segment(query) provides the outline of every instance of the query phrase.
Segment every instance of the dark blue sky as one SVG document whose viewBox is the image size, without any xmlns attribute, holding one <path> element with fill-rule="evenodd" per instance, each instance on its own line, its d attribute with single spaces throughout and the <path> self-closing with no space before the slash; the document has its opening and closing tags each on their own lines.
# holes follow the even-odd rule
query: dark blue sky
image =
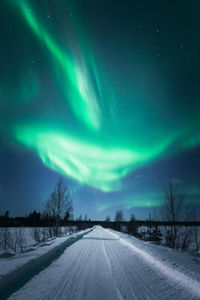
<svg viewBox="0 0 200 300">
<path fill-rule="evenodd" d="M 200 195 L 199 171 L 200 167 L 199 75 L 200 61 L 200 23 L 198 13 L 200 6 L 197 1 L 129 1 L 58 1 L 39 1 L 23 0 L 19 1 L 1 1 L 0 18 L 1 49 L 0 54 L 1 76 L 0 95 L 0 214 L 9 209 L 12 215 L 24 215 L 35 209 L 42 210 L 44 203 L 61 175 L 71 192 L 74 208 L 74 215 L 86 214 L 93 219 L 103 219 L 108 215 L 113 217 L 117 209 L 123 209 L 126 218 L 133 212 L 137 218 L 146 218 L 150 212 L 157 211 L 164 198 L 163 189 L 170 180 L 179 185 L 180 190 L 186 193 L 186 203 L 199 203 Z"/>
</svg>

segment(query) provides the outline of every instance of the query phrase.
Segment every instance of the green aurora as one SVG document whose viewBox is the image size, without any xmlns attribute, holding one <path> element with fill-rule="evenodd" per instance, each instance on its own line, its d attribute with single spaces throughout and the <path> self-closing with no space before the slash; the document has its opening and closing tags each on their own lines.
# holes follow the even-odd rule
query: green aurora
<svg viewBox="0 0 200 300">
<path fill-rule="evenodd" d="M 63 81 L 61 85 L 63 89 L 66 96 L 66 100 L 69 102 L 70 106 L 76 117 L 77 117 L 90 128 L 98 129 L 100 125 L 99 116 L 99 110 L 98 99 L 100 96 L 96 94 L 90 76 L 87 68 L 89 65 L 89 70 L 97 82 L 95 82 L 96 86 L 99 86 L 98 78 L 96 74 L 95 66 L 89 62 L 90 53 L 88 53 L 88 60 L 86 61 L 83 57 L 82 53 L 74 53 L 72 49 L 63 49 L 56 43 L 48 32 L 40 23 L 35 16 L 30 4 L 26 1 L 22 0 L 23 1 L 17 2 L 24 18 L 28 25 L 32 30 L 36 36 L 46 48 L 49 53 L 52 57 L 56 69 L 63 74 L 62 79 Z"/>
<path fill-rule="evenodd" d="M 72 178 L 78 182 L 105 192 L 121 191 L 122 179 L 132 172 L 162 158 L 171 156 L 199 145 L 200 140 L 199 99 L 189 99 L 184 103 L 179 102 L 175 103 L 175 96 L 166 91 L 161 73 L 156 73 L 155 80 L 159 91 L 157 96 L 150 85 L 145 88 L 146 74 L 143 79 L 138 72 L 138 63 L 134 64 L 134 58 L 132 64 L 134 75 L 129 84 L 130 88 L 127 92 L 123 79 L 120 86 L 120 79 L 116 79 L 117 76 L 106 77 L 106 67 L 99 51 L 95 52 L 95 48 L 92 37 L 78 12 L 77 7 L 68 1 L 61 1 L 63 6 L 71 13 L 66 15 L 60 11 L 60 18 L 55 21 L 53 26 L 49 20 L 49 12 L 44 2 L 23 0 L 9 1 L 9 8 L 21 24 L 25 27 L 37 49 L 46 56 L 45 67 L 50 79 L 50 86 L 49 98 L 52 91 L 51 104 L 41 103 L 41 112 L 34 110 L 21 118 L 12 118 L 12 111 L 9 117 L 4 117 L 7 128 L 14 140 L 22 145 L 31 149 L 38 155 L 44 164 L 54 171 Z M 39 76 L 37 67 L 32 64 L 32 72 L 27 76 L 24 71 L 19 69 L 19 73 L 14 73 L 14 77 L 19 78 L 21 83 L 17 87 L 13 82 L 14 97 L 9 91 L 7 82 L 0 86 L 1 106 L 8 108 L 7 103 L 13 104 L 13 108 L 17 106 L 23 110 L 26 105 L 34 105 L 35 99 L 41 99 L 43 91 L 49 87 L 43 85 L 43 78 Z M 150 196 L 148 201 L 134 200 L 124 201 L 124 206 L 130 208 L 133 202 L 135 206 L 153 206 L 161 202 Z M 62 119 L 56 116 L 53 122 L 49 121 L 56 105 L 62 107 L 63 113 Z M 63 29 L 64 35 L 58 34 L 55 24 Z M 144 72 L 151 68 L 151 60 L 147 58 L 147 66 Z M 133 53 L 136 62 L 139 53 Z M 59 95 L 57 99 L 53 99 L 54 94 Z M 183 107 L 188 106 L 190 113 Z M 139 66 L 144 68 L 141 60 Z M 46 110 L 51 112 L 42 114 Z M 121 76 L 126 77 L 126 73 Z"/>
<path fill-rule="evenodd" d="M 126 143 L 122 144 L 119 138 L 114 138 L 109 134 L 111 141 L 106 147 L 108 141 L 104 141 L 104 134 L 103 123 L 107 121 L 103 116 L 103 107 L 100 108 L 100 96 L 101 92 L 94 88 L 89 74 L 98 74 L 96 68 L 92 69 L 94 65 L 88 64 L 90 52 L 85 59 L 82 53 L 78 53 L 72 49 L 61 49 L 48 32 L 36 17 L 30 2 L 23 0 L 19 2 L 16 1 L 17 8 L 21 11 L 22 17 L 27 24 L 51 56 L 55 67 L 51 72 L 56 73 L 57 68 L 64 75 L 59 85 L 63 88 L 68 103 L 78 122 L 82 122 L 86 132 L 90 137 L 96 134 L 88 131 L 95 129 L 98 130 L 103 129 L 98 134 L 97 143 L 93 144 L 79 138 L 71 139 L 69 130 L 61 130 L 58 132 L 49 126 L 41 128 L 38 124 L 30 126 L 25 124 L 21 127 L 17 127 L 16 134 L 17 140 L 29 147 L 34 149 L 45 164 L 56 171 L 71 177 L 82 183 L 107 191 L 110 191 L 121 188 L 118 180 L 137 168 L 162 155 L 166 149 L 179 139 L 179 143 L 182 144 L 180 148 L 191 144 L 195 146 L 199 141 L 199 135 L 195 136 L 192 132 L 195 127 L 195 121 L 188 125 L 175 131 L 170 131 L 168 127 L 157 128 L 158 133 L 156 138 L 153 132 L 155 129 L 149 132 L 151 139 L 150 143 L 144 143 L 137 132 L 145 126 L 140 120 L 142 119 L 140 114 L 133 114 L 133 119 L 130 126 L 136 134 L 135 140 L 130 144 Z M 127 138 L 124 140 L 129 140 L 129 136 L 126 137 L 126 128 L 123 124 L 123 119 L 120 120 L 122 129 L 121 135 Z M 144 112 L 149 106 L 148 100 L 143 99 Z M 155 123 L 153 113 L 150 110 L 149 117 Z M 186 135 L 191 138 L 187 141 L 180 139 Z M 96 86 L 100 87 L 98 76 L 93 77 L 97 79 Z M 115 129 L 111 124 L 111 132 Z M 79 50 L 83 47 L 80 43 Z M 102 119 L 100 122 L 100 115 L 102 115 Z"/>
<path fill-rule="evenodd" d="M 121 199 L 119 199 L 114 202 L 108 202 L 108 201 L 102 204 L 99 204 L 98 209 L 100 211 L 106 211 L 107 209 L 115 207 L 116 205 L 125 209 L 128 210 L 135 208 L 146 207 L 155 207 L 162 206 L 165 200 L 163 196 L 163 192 L 162 190 L 160 191 L 155 191 L 151 193 L 145 191 L 142 195 L 141 193 L 125 196 Z M 194 202 L 196 205 L 200 202 L 199 201 L 198 197 L 200 193 L 200 188 L 194 187 L 185 190 L 186 195 L 193 199 L 193 204 Z M 191 199 L 186 198 L 185 201 L 188 205 L 190 203 Z"/>
</svg>

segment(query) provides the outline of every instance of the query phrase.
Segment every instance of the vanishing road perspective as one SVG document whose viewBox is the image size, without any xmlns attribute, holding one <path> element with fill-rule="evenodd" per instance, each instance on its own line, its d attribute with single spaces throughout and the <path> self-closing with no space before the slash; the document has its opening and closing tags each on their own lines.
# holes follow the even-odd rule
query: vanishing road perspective
<svg viewBox="0 0 200 300">
<path fill-rule="evenodd" d="M 21 300 L 34 299 L 34 300 L 41 299 L 63 300 L 70 299 L 102 300 L 145 299 L 200 299 L 200 284 L 196 279 L 188 276 L 184 272 L 170 266 L 165 259 L 161 259 L 146 248 L 145 243 L 137 239 L 115 231 L 97 226 L 82 238 L 66 249 L 62 255 L 41 272 L 35 276 L 20 289 L 8 298 Z"/>
</svg>

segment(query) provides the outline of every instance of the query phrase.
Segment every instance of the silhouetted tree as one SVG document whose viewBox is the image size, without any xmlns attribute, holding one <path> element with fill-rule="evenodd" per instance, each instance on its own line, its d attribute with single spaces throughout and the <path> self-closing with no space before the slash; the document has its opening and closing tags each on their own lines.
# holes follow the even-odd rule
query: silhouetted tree
<svg viewBox="0 0 200 300">
<path fill-rule="evenodd" d="M 114 221 L 116 222 L 120 222 L 124 220 L 123 215 L 123 211 L 121 210 L 117 210 L 115 216 Z"/>
<path fill-rule="evenodd" d="M 30 228 L 30 232 L 32 236 L 32 237 L 38 244 L 41 240 L 41 228 L 39 227 L 33 226 L 35 227 L 32 227 Z"/>
<path fill-rule="evenodd" d="M 61 218 L 63 218 L 67 208 L 71 205 L 69 205 L 70 201 L 70 193 L 67 188 L 64 184 L 62 179 L 59 179 L 59 180 L 56 186 L 47 201 L 45 207 L 45 211 L 53 222 L 54 232 L 55 236 L 60 235 L 58 231 Z"/>
<path fill-rule="evenodd" d="M 132 212 L 131 214 L 129 223 L 130 222 L 135 222 L 136 220 L 136 218 L 134 214 Z"/>
<path fill-rule="evenodd" d="M 25 228 L 21 227 L 17 229 L 16 236 L 16 243 L 19 248 L 22 253 L 23 251 L 26 246 L 25 230 Z"/>
<path fill-rule="evenodd" d="M 199 226 L 193 226 L 192 229 L 192 234 L 195 246 L 194 252 L 197 256 L 199 254 L 200 246 L 200 230 Z M 200 221 L 200 206 L 193 204 L 191 209 L 190 216 L 191 220 L 194 222 L 196 222 Z"/>
<path fill-rule="evenodd" d="M 8 210 L 6 210 L 5 215 L 4 215 L 6 219 L 9 219 L 9 216 L 10 214 Z"/>
<path fill-rule="evenodd" d="M 4 226 L 9 226 L 9 216 L 10 214 L 8 210 L 6 210 L 6 211 L 2 219 L 3 219 Z"/>
<path fill-rule="evenodd" d="M 10 229 L 6 226 L 7 227 L 3 227 L 1 231 L 2 242 L 1 240 L 0 243 L 0 244 L 4 245 L 3 246 L 4 251 L 8 250 L 6 249 L 10 247 L 11 237 L 11 233 Z"/>
<path fill-rule="evenodd" d="M 176 222 L 181 221 L 179 220 L 183 219 L 184 209 L 185 204 L 184 203 L 185 198 L 185 194 L 178 191 L 178 187 L 176 183 L 170 182 L 164 191 L 165 191 L 165 200 L 163 205 L 161 209 L 161 215 L 163 220 L 166 221 L 171 222 L 170 229 L 167 231 L 166 240 L 167 245 L 171 247 L 171 248 L 175 248 L 178 231 L 180 227 L 178 226 L 177 226 Z"/>
<path fill-rule="evenodd" d="M 107 216 L 105 220 L 106 222 L 110 222 L 111 221 L 110 216 Z"/>
<path fill-rule="evenodd" d="M 38 213 L 35 209 L 33 212 L 29 214 L 28 219 L 30 227 L 31 226 L 40 226 L 41 224 L 41 215 L 39 211 Z"/>
<path fill-rule="evenodd" d="M 135 215 L 132 213 L 131 214 L 130 219 L 128 223 L 128 233 L 133 235 L 137 235 L 138 233 L 138 227 L 136 221 Z"/>
<path fill-rule="evenodd" d="M 69 197 L 68 202 L 66 205 L 66 210 L 64 218 L 65 221 L 69 221 L 73 220 L 73 206 L 72 201 Z"/>
<path fill-rule="evenodd" d="M 147 229 L 148 227 L 147 232 L 149 236 L 149 240 L 152 241 L 153 226 L 153 220 L 150 213 L 149 214 L 149 218 L 147 220 Z"/>
</svg>

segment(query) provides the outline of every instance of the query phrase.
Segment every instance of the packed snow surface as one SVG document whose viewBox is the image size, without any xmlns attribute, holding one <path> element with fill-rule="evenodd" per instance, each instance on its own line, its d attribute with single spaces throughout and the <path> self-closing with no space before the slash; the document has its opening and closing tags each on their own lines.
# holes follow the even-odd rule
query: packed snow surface
<svg viewBox="0 0 200 300">
<path fill-rule="evenodd" d="M 75 300 L 85 299 L 90 300 L 108 300 L 139 299 L 143 300 L 147 299 L 151 300 L 158 299 L 183 299 L 187 300 L 200 299 L 200 278 L 198 271 L 199 266 L 194 270 L 185 268 L 171 262 L 170 257 L 173 257 L 173 253 L 155 245 L 149 245 L 136 239 L 120 233 L 97 226 L 94 230 L 66 249 L 64 253 L 47 268 L 38 274 L 23 287 L 10 297 L 9 299 L 31 300 L 44 299 L 60 300 L 64 299 Z M 165 253 L 170 253 L 168 258 L 162 258 Z"/>
</svg>

